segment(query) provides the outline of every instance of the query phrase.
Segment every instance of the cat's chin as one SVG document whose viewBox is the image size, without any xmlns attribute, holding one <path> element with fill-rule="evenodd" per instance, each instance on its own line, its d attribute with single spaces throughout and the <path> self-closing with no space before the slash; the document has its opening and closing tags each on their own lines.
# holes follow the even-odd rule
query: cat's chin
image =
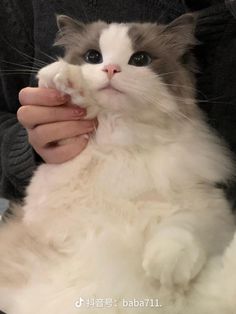
<svg viewBox="0 0 236 314">
<path fill-rule="evenodd" d="M 112 94 L 118 94 L 116 93 L 120 94 L 123 94 L 123 92 L 115 87 L 109 84 L 103 87 L 98 90 L 100 92 Z"/>
</svg>

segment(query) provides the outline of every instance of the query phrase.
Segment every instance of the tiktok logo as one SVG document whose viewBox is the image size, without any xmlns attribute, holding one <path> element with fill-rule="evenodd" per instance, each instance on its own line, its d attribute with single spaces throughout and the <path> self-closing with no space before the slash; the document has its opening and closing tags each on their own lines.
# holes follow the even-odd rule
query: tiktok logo
<svg viewBox="0 0 236 314">
<path fill-rule="evenodd" d="M 80 297 L 79 300 L 78 299 L 75 303 L 75 307 L 78 308 L 82 307 L 84 303 L 85 300 L 84 299 Z"/>
</svg>

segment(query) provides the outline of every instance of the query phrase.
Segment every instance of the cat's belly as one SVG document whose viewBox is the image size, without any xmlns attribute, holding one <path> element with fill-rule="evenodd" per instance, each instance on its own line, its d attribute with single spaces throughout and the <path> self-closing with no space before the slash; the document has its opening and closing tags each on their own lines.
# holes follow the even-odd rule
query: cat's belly
<svg viewBox="0 0 236 314">
<path fill-rule="evenodd" d="M 106 205 L 107 200 L 118 203 L 120 199 L 130 201 L 149 191 L 157 190 L 147 167 L 147 162 L 144 155 L 129 150 L 109 148 L 102 150 L 91 144 L 83 153 L 74 159 L 61 165 L 51 165 L 45 164 L 39 167 L 34 176 L 28 188 L 24 209 L 24 220 L 30 223 L 33 221 L 40 222 L 42 218 L 49 219 L 50 215 L 54 216 L 59 215 L 64 211 L 69 212 L 74 205 L 91 207 L 95 204 L 102 204 Z M 158 196 L 156 191 L 156 197 Z"/>
<path fill-rule="evenodd" d="M 72 242 L 66 245 L 67 254 L 58 255 L 55 259 L 53 265 L 42 265 L 42 268 L 47 271 L 37 277 L 37 269 L 34 269 L 29 282 L 26 286 L 15 294 L 13 302 L 17 311 L 12 310 L 7 314 L 30 314 L 34 313 L 41 314 L 45 313 L 50 314 L 55 314 L 90 313 L 101 313 L 102 309 L 105 313 L 155 313 L 157 309 L 152 303 L 157 299 L 162 302 L 159 292 L 159 286 L 158 282 L 146 276 L 142 266 L 142 260 L 145 238 L 137 226 L 127 223 L 122 226 L 114 223 L 114 227 L 110 226 L 105 227 L 96 231 L 86 232 L 81 240 Z M 94 307 L 91 302 L 98 302 L 102 299 L 107 301 L 104 301 L 103 309 Z M 147 303 L 145 307 L 141 307 L 137 306 L 132 309 L 132 301 L 136 300 L 136 304 L 142 301 Z M 78 300 L 84 299 L 82 307 L 78 308 Z M 104 305 L 109 299 L 112 306 Z M 87 308 L 87 302 L 90 302 L 90 308 Z M 130 306 L 127 305 L 130 300 Z"/>
</svg>

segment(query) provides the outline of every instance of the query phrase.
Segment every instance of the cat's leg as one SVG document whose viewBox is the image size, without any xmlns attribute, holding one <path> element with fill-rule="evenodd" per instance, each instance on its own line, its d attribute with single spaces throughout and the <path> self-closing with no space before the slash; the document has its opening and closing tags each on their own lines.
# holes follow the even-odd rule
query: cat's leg
<svg viewBox="0 0 236 314">
<path fill-rule="evenodd" d="M 37 76 L 38 82 L 39 87 L 51 88 L 55 88 L 63 94 L 68 94 L 71 98 L 71 104 L 78 105 L 83 108 L 86 108 L 87 113 L 86 118 L 90 119 L 95 117 L 98 112 L 98 108 L 89 88 L 83 76 L 82 71 L 80 66 L 76 65 L 69 64 L 62 59 L 58 59 L 60 60 L 46 66 L 39 71 Z"/>
<path fill-rule="evenodd" d="M 232 237 L 234 228 L 234 223 L 226 202 L 221 200 L 218 205 L 226 206 L 224 207 L 213 208 L 217 205 L 217 201 L 213 201 L 211 205 L 206 201 L 207 205 L 205 209 L 202 208 L 197 211 L 189 210 L 179 211 L 173 215 L 165 219 L 151 231 L 144 252 L 143 265 L 144 269 L 148 275 L 159 280 L 162 286 L 187 288 L 190 281 L 199 273 L 209 256 L 220 253 Z"/>
<path fill-rule="evenodd" d="M 186 229 L 172 226 L 174 227 L 169 227 L 158 229 L 155 235 L 148 242 L 145 249 L 143 262 L 143 266 L 148 276 L 158 279 L 163 286 L 170 288 L 175 285 L 183 287 L 186 287 L 190 280 L 196 276 L 206 261 L 206 253 L 194 234 Z"/>
<path fill-rule="evenodd" d="M 60 60 L 48 65 L 40 70 L 37 76 L 39 81 L 38 82 L 39 87 L 55 88 L 61 92 L 61 93 L 70 95 L 74 104 L 83 105 L 84 101 L 84 93 L 83 86 L 84 88 L 84 83 L 80 67 L 73 65 L 69 64 L 63 60 L 59 59 Z"/>
</svg>

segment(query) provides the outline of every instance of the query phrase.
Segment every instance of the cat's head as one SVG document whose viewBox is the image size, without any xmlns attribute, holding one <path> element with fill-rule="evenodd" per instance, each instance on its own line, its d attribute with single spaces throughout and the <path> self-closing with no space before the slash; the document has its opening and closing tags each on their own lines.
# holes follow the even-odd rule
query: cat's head
<svg viewBox="0 0 236 314">
<path fill-rule="evenodd" d="M 58 16 L 59 35 L 56 43 L 65 47 L 65 59 L 69 64 L 80 65 L 82 72 L 98 103 L 103 109 L 128 112 L 140 120 L 140 117 L 149 120 L 150 118 L 157 119 L 158 115 L 162 119 L 163 115 L 170 116 L 174 114 L 181 116 L 191 116 L 195 106 L 193 100 L 194 96 L 193 79 L 192 71 L 194 66 L 190 51 L 195 42 L 194 34 L 195 17 L 189 13 L 180 17 L 168 25 L 161 25 L 150 23 L 135 23 L 119 24 L 113 23 L 109 24 L 100 21 L 88 24 L 81 23 L 66 16 Z"/>
</svg>

